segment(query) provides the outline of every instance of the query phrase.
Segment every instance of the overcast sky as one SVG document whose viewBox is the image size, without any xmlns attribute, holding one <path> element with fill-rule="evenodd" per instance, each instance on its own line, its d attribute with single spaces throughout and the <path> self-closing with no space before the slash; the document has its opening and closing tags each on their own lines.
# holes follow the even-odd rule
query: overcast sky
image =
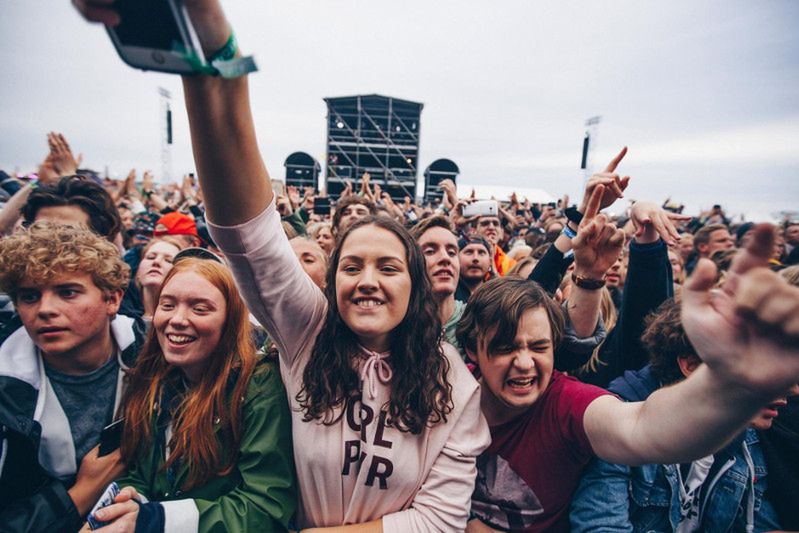
<svg viewBox="0 0 799 533">
<path fill-rule="evenodd" d="M 283 178 L 285 157 L 296 150 L 308 151 L 325 165 L 325 97 L 377 93 L 422 102 L 420 170 L 439 157 L 452 158 L 461 168 L 460 182 L 537 187 L 556 195 L 580 190 L 579 161 L 585 118 L 602 115 L 593 163 L 597 168 L 625 143 L 631 148 L 620 170 L 633 178 L 627 197 L 661 201 L 669 195 L 696 210 L 720 202 L 732 212 L 745 212 L 760 218 L 773 211 L 799 209 L 799 2 L 794 0 L 673 2 L 410 0 L 297 0 L 277 2 L 239 0 L 224 2 L 244 51 L 255 55 L 261 70 L 251 77 L 251 90 L 260 146 L 273 177 Z M 136 71 L 122 64 L 103 29 L 84 22 L 65 0 L 0 0 L 0 63 L 4 68 L 0 93 L 0 169 L 30 172 L 46 153 L 46 131 L 63 131 L 86 165 L 122 178 L 131 167 L 161 171 L 159 85 L 173 92 L 175 143 L 172 150 L 172 174 L 194 170 L 179 77 Z"/>
</svg>

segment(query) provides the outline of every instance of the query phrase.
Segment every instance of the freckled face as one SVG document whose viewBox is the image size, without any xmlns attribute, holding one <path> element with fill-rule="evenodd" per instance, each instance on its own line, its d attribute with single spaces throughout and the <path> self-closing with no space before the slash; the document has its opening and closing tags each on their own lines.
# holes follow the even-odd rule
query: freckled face
<svg viewBox="0 0 799 533">
<path fill-rule="evenodd" d="M 373 225 L 368 225 L 359 228 L 349 234 L 341 248 L 340 257 L 336 270 L 336 291 L 337 307 L 345 324 L 355 333 L 362 345 L 374 351 L 387 351 L 389 344 L 390 334 L 404 319 L 409 305 L 411 289 L 411 280 L 407 262 L 407 253 L 401 240 L 390 231 Z"/>
<path fill-rule="evenodd" d="M 121 300 L 121 291 L 106 294 L 96 286 L 90 275 L 85 273 L 65 273 L 55 277 L 42 286 L 23 279 L 17 291 L 16 308 L 23 324 L 34 343 L 47 355 L 66 359 L 78 354 L 91 351 L 93 347 L 102 345 L 110 334 L 110 321 L 118 310 Z"/>
</svg>

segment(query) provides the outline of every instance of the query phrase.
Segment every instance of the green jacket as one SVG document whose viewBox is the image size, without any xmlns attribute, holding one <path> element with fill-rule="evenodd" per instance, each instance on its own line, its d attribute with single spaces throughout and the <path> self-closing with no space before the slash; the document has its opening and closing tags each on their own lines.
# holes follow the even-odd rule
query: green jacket
<svg viewBox="0 0 799 533">
<path fill-rule="evenodd" d="M 287 397 L 276 362 L 261 363 L 250 380 L 243 409 L 243 431 L 237 463 L 230 473 L 184 493 L 180 489 L 188 474 L 188 467 L 182 464 L 171 477 L 163 467 L 165 462 L 163 430 L 156 438 L 152 451 L 135 464 L 130 465 L 128 474 L 117 481 L 120 487 L 131 486 L 151 501 L 168 502 L 191 499 L 198 510 L 197 528 L 198 532 L 285 532 L 295 511 L 297 500 L 296 476 L 294 467 L 290 415 Z M 166 523 L 170 523 L 170 509 L 185 515 L 185 506 L 181 508 L 165 504 Z M 179 517 L 180 522 L 185 523 L 185 517 Z"/>
</svg>

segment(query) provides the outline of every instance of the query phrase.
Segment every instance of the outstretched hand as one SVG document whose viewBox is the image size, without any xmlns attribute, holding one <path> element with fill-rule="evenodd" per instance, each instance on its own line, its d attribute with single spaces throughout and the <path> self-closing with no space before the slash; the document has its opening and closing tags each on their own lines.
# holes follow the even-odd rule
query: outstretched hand
<svg viewBox="0 0 799 533">
<path fill-rule="evenodd" d="M 444 197 L 446 198 L 450 205 L 454 207 L 458 202 L 457 191 L 457 187 L 452 179 L 444 179 L 439 183 L 439 187 L 441 188 L 444 193 Z"/>
<path fill-rule="evenodd" d="M 773 245 L 774 235 L 773 227 L 767 224 L 758 224 L 748 246 L 736 254 L 724 285 L 719 289 L 713 289 L 716 275 L 716 266 L 711 260 L 701 259 L 682 290 L 682 321 L 689 339 L 699 355 L 717 377 L 725 383 L 748 390 L 767 401 L 782 394 L 799 380 L 799 288 L 793 287 L 767 268 Z"/>
<path fill-rule="evenodd" d="M 586 184 L 585 190 L 579 211 L 585 214 L 589 200 L 597 186 L 601 185 L 605 188 L 600 203 L 600 210 L 612 205 L 616 200 L 623 197 L 623 192 L 629 184 L 630 176 L 621 177 L 615 172 L 617 167 L 627 153 L 626 145 L 610 162 L 602 172 L 593 175 Z"/>
<path fill-rule="evenodd" d="M 691 216 L 668 212 L 656 204 L 649 202 L 636 202 L 632 207 L 630 213 L 630 219 L 635 228 L 635 238 L 637 242 L 646 243 L 655 242 L 660 236 L 668 245 L 673 246 L 680 240 L 680 236 L 675 227 L 673 221 L 691 220 Z"/>
<path fill-rule="evenodd" d="M 599 213 L 601 202 L 606 192 L 604 185 L 598 184 L 593 190 L 586 207 L 583 218 L 578 228 L 577 235 L 572 241 L 575 260 L 575 274 L 593 279 L 602 279 L 607 271 L 617 260 L 624 244 L 625 236 L 623 230 L 619 229 L 604 215 Z"/>
<path fill-rule="evenodd" d="M 75 158 L 68 143 L 63 135 L 59 133 L 49 132 L 47 136 L 49 150 L 47 155 L 39 167 L 37 173 L 39 181 L 45 184 L 51 183 L 64 176 L 70 176 L 76 174 L 79 166 L 82 160 L 82 154 Z"/>
</svg>

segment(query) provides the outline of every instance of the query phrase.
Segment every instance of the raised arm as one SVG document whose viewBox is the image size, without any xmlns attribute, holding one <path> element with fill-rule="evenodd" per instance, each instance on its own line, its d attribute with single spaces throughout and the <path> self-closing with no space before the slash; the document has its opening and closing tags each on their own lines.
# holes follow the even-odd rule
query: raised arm
<svg viewBox="0 0 799 533">
<path fill-rule="evenodd" d="M 258 149 L 249 98 L 248 81 L 246 76 L 230 79 L 208 76 L 185 76 L 183 81 L 194 155 L 199 179 L 204 195 L 208 220 L 218 225 L 231 226 L 250 220 L 263 211 L 271 201 L 273 196 L 269 176 Z M 187 3 L 190 15 L 205 53 L 209 55 L 222 47 L 230 36 L 231 29 L 217 0 L 202 0 Z"/>
<path fill-rule="evenodd" d="M 194 155 L 206 211 L 206 219 L 214 240 L 226 256 L 249 309 L 264 326 L 278 346 L 281 356 L 290 362 L 315 339 L 314 329 L 320 324 L 326 311 L 325 297 L 303 271 L 287 240 L 274 207 L 272 187 L 258 148 L 250 106 L 247 78 L 243 76 L 230 79 L 206 75 L 184 76 L 183 81 Z M 185 3 L 206 57 L 212 55 L 227 43 L 232 31 L 218 0 L 190 0 Z M 119 16 L 111 7 L 111 0 L 76 0 L 75 4 L 86 18 L 112 25 L 119 23 Z"/>
<path fill-rule="evenodd" d="M 572 242 L 575 257 L 574 284 L 567 306 L 567 311 L 576 334 L 580 337 L 590 336 L 595 330 L 600 315 L 601 291 L 599 290 L 604 283 L 605 274 L 616 261 L 621 253 L 625 237 L 624 232 L 610 223 L 605 215 L 599 214 L 600 200 L 604 193 L 604 185 L 599 185 L 594 190 L 589 200 L 576 236 Z M 593 282 L 599 287 L 590 288 Z"/>
<path fill-rule="evenodd" d="M 652 202 L 637 202 L 631 207 L 630 218 L 636 229 L 630 249 L 629 263 L 619 320 L 609 358 L 618 359 L 612 364 L 616 369 L 615 373 L 608 376 L 608 381 L 620 375 L 626 370 L 637 370 L 647 364 L 647 354 L 640 341 L 645 327 L 645 317 L 664 301 L 673 296 L 673 283 L 671 266 L 668 259 L 666 244 L 674 244 L 679 241 L 679 236 L 673 223 L 674 220 L 684 220 L 690 217 L 667 212 Z"/>
<path fill-rule="evenodd" d="M 721 290 L 712 290 L 715 281 L 716 267 L 710 260 L 702 260 L 685 286 L 682 295 L 682 320 L 689 339 L 704 363 L 688 378 L 679 384 L 656 391 L 645 402 L 623 403 L 612 397 L 601 397 L 590 404 L 584 418 L 586 433 L 597 455 L 611 462 L 633 464 L 685 462 L 714 452 L 745 426 L 758 409 L 780 396 L 799 380 L 799 289 L 789 285 L 766 267 L 773 245 L 773 227 L 759 224 L 749 246 L 735 257 L 728 279 Z"/>
<path fill-rule="evenodd" d="M 570 231 L 575 235 L 579 228 L 577 223 L 570 220 L 567 224 L 568 229 L 561 233 L 553 243 L 528 277 L 530 280 L 538 282 L 550 295 L 554 295 L 566 271 L 571 263 L 571 258 L 565 255 L 572 249 L 572 237 L 568 236 Z M 621 198 L 630 180 L 629 176 L 620 177 L 615 171 L 627 152 L 626 146 L 608 163 L 603 172 L 595 174 L 586 184 L 584 194 L 577 212 L 584 218 L 595 191 L 600 188 L 598 211 L 612 205 L 616 199 Z"/>
</svg>

